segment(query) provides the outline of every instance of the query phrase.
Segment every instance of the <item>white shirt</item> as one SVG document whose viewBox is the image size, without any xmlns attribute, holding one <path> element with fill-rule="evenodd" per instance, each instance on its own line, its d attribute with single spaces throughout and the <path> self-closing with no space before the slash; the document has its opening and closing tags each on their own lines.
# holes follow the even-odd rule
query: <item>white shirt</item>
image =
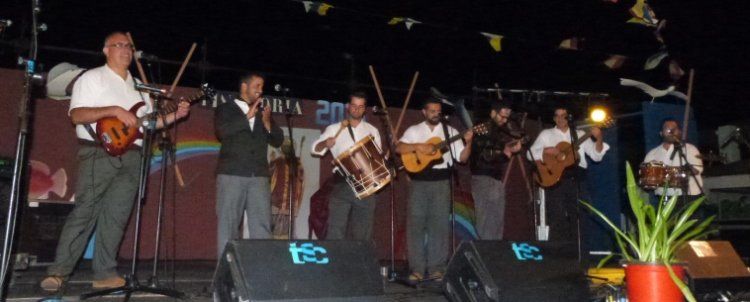
<svg viewBox="0 0 750 302">
<path fill-rule="evenodd" d="M 129 72 L 125 80 L 116 73 L 109 66 L 106 65 L 86 71 L 76 82 L 73 88 L 68 115 L 72 109 L 84 107 L 97 107 L 118 106 L 128 110 L 139 102 L 145 101 L 146 105 L 139 109 L 136 116 L 141 117 L 152 111 L 152 105 L 147 93 L 141 93 L 134 89 L 136 80 L 139 84 L 141 82 L 133 78 Z M 84 125 L 80 124 L 76 126 L 76 134 L 78 138 L 86 140 L 94 141 Z M 95 132 L 96 130 L 96 124 L 95 122 L 90 125 Z M 134 143 L 141 146 L 142 142 L 139 138 Z"/>
<path fill-rule="evenodd" d="M 683 146 L 683 150 L 688 161 L 699 174 L 695 175 L 696 177 L 689 176 L 689 195 L 696 195 L 700 194 L 700 188 L 703 184 L 702 177 L 700 174 L 703 170 L 703 165 L 702 160 L 697 157 L 701 154 L 694 145 L 687 143 Z M 673 144 L 669 144 L 669 146 L 666 150 L 661 143 L 659 145 L 648 152 L 644 159 L 644 163 L 655 161 L 660 162 L 667 166 L 683 166 L 683 161 L 679 154 L 675 154 L 674 158 L 670 160 L 671 155 L 675 149 Z M 670 196 L 677 195 L 682 195 L 682 188 L 669 188 L 666 195 Z M 659 187 L 655 190 L 655 194 L 664 196 L 663 187 Z"/>
<path fill-rule="evenodd" d="M 250 109 L 249 104 L 248 104 L 244 101 L 239 99 L 235 99 L 234 101 L 246 116 Z M 255 131 L 253 130 L 256 117 L 254 116 L 248 120 L 251 131 Z"/>
<path fill-rule="evenodd" d="M 363 120 L 356 126 L 351 128 L 356 140 L 361 140 L 370 135 L 373 136 L 375 144 L 380 148 L 381 146 L 381 138 L 378 129 L 371 124 Z M 357 142 L 351 139 L 351 136 L 345 126 L 336 138 L 335 143 L 330 150 L 333 158 L 337 158 L 342 153 L 351 147 Z M 341 122 L 328 125 L 321 135 L 312 145 L 311 155 L 322 156 L 329 150 L 325 147 L 319 151 L 315 151 L 315 146 L 329 138 L 334 137 L 341 127 Z"/>
<path fill-rule="evenodd" d="M 411 144 L 424 143 L 433 137 L 437 137 L 445 141 L 445 137 L 442 124 L 438 124 L 432 130 L 426 121 L 412 126 L 406 129 L 399 141 L 404 143 Z M 450 148 L 453 150 L 453 154 L 458 158 L 463 150 L 464 148 L 464 143 L 462 139 L 459 139 L 450 144 Z M 451 153 L 447 151 L 443 153 L 443 162 L 432 166 L 433 169 L 446 169 L 449 162 L 452 163 Z M 460 134 L 454 127 L 448 126 L 449 137 L 450 137 Z"/>
<path fill-rule="evenodd" d="M 571 143 L 570 130 L 563 132 L 557 126 L 540 132 L 535 141 L 529 150 L 533 156 L 533 160 L 543 160 L 543 154 L 544 148 L 554 147 L 559 143 L 564 141 L 570 143 Z M 584 169 L 587 168 L 587 162 L 584 155 L 588 155 L 593 161 L 597 162 L 601 161 L 603 157 L 609 148 L 609 144 L 603 143 L 603 147 L 601 152 L 597 152 L 595 142 L 590 139 L 586 139 L 583 143 L 581 143 L 578 150 L 579 154 L 579 166 Z M 576 130 L 579 138 L 585 135 L 585 132 L 581 130 Z M 527 155 L 530 161 L 532 158 Z"/>
</svg>

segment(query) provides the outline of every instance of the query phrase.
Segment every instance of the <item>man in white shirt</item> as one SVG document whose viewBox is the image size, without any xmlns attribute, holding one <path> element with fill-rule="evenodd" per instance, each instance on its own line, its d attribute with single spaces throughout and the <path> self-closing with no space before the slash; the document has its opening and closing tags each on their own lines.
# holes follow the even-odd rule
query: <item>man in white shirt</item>
<svg viewBox="0 0 750 302">
<path fill-rule="evenodd" d="M 351 229 L 351 235 L 349 239 L 368 241 L 372 240 L 372 230 L 374 214 L 376 203 L 375 197 L 371 195 L 361 200 L 357 199 L 354 192 L 338 169 L 334 169 L 334 183 L 328 202 L 329 214 L 325 239 L 336 240 L 347 238 L 347 228 Z M 329 151 L 334 159 L 353 146 L 359 141 L 371 135 L 376 145 L 381 147 L 381 139 L 378 129 L 363 119 L 366 109 L 366 95 L 362 92 L 354 92 L 349 97 L 347 108 L 348 118 L 343 121 L 329 125 L 317 140 L 313 143 L 312 154 L 321 157 Z"/>
<path fill-rule="evenodd" d="M 96 235 L 94 257 L 92 264 L 94 273 L 93 288 L 111 288 L 125 285 L 125 281 L 116 271 L 119 246 L 131 212 L 138 186 L 141 152 L 139 139 L 122 155 L 114 157 L 106 153 L 92 135 L 97 120 L 113 116 L 132 129 L 138 129 L 138 118 L 151 111 L 152 105 L 147 95 L 137 92 L 134 87 L 137 80 L 133 78 L 128 70 L 133 58 L 133 46 L 123 32 L 114 32 L 106 37 L 102 51 L 106 58 L 106 65 L 86 71 L 74 84 L 70 105 L 69 115 L 76 128 L 80 146 L 77 157 L 79 167 L 76 190 L 75 207 L 68 217 L 61 233 L 54 264 L 48 268 L 48 276 L 39 284 L 45 291 L 57 291 L 72 272 L 81 256 L 92 233 Z M 160 128 L 186 116 L 189 111 L 189 103 L 181 102 L 175 114 L 168 114 L 165 121 L 159 118 L 156 127 Z M 146 105 L 135 115 L 128 110 L 140 101 Z M 92 131 L 86 130 L 86 124 L 91 126 Z"/>
<path fill-rule="evenodd" d="M 466 163 L 470 156 L 473 135 L 473 131 L 467 131 L 463 136 L 463 141 L 459 139 L 447 146 L 452 150 L 441 150 L 443 154 L 442 159 L 418 173 L 411 174 L 411 193 L 408 206 L 407 231 L 408 259 L 411 272 L 409 281 L 415 283 L 424 280 L 425 272 L 429 273 L 428 279 L 441 282 L 449 255 L 451 183 L 449 165 L 455 164 L 451 154 L 456 155 L 458 162 Z M 431 138 L 436 137 L 446 140 L 445 128 L 448 132 L 448 137 L 460 135 L 456 129 L 442 123 L 442 106 L 440 101 L 432 98 L 426 101 L 422 110 L 425 121 L 407 128 L 400 139 L 396 149 L 397 154 L 413 152 L 428 154 L 433 154 L 437 152 L 433 145 L 425 143 Z"/>
<path fill-rule="evenodd" d="M 586 140 L 581 143 L 578 150 L 578 163 L 566 169 L 558 183 L 545 189 L 545 203 L 547 211 L 546 216 L 550 230 L 549 241 L 576 241 L 578 234 L 578 199 L 584 189 L 582 183 L 586 180 L 584 171 L 587 167 L 586 155 L 595 162 L 601 161 L 610 146 L 603 142 L 601 129 L 597 127 L 591 127 L 591 138 Z M 569 113 L 567 109 L 562 107 L 557 107 L 554 111 L 554 117 L 555 127 L 542 130 L 529 150 L 535 161 L 542 161 L 543 154 L 556 155 L 560 152 L 555 146 L 562 141 L 571 143 L 585 135 L 584 131 L 575 130 L 575 138 L 569 124 Z"/>
<path fill-rule="evenodd" d="M 659 162 L 669 167 L 681 167 L 685 166 L 685 161 L 680 155 L 678 151 L 675 147 L 680 145 L 691 169 L 687 175 L 689 180 L 688 185 L 688 200 L 693 200 L 702 194 L 702 175 L 703 165 L 700 157 L 700 153 L 696 147 L 689 143 L 684 143 L 680 144 L 681 132 L 678 122 L 673 119 L 666 119 L 662 124 L 660 135 L 662 138 L 662 143 L 648 152 L 644 159 L 643 163 L 655 162 Z M 683 188 L 668 188 L 666 194 L 663 187 L 659 186 L 654 193 L 658 196 L 679 196 L 683 195 Z"/>
</svg>

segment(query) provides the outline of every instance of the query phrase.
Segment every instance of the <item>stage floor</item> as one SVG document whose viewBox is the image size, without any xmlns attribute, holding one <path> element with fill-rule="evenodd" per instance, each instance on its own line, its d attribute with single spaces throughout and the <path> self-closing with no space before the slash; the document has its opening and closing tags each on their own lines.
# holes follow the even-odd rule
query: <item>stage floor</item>
<svg viewBox="0 0 750 302">
<path fill-rule="evenodd" d="M 13 272 L 11 282 L 8 291 L 7 301 L 13 302 L 40 301 L 79 301 L 79 295 L 92 291 L 91 283 L 93 275 L 91 271 L 89 261 L 82 261 L 79 268 L 59 295 L 50 295 L 39 288 L 39 282 L 45 277 L 46 267 L 32 267 L 27 270 Z M 159 280 L 162 287 L 174 288 L 185 293 L 187 297 L 186 301 L 212 301 L 211 290 L 211 284 L 216 263 L 212 261 L 179 261 L 171 265 L 171 263 L 159 263 Z M 385 294 L 382 301 L 418 301 L 422 302 L 447 301 L 438 286 L 427 286 L 417 289 L 398 283 L 384 282 Z M 178 301 L 177 300 L 151 294 L 137 293 L 132 296 L 131 300 L 136 301 Z M 147 282 L 151 274 L 152 262 L 141 262 L 139 266 L 139 281 L 143 284 Z M 124 295 L 90 299 L 85 301 L 122 301 Z M 130 262 L 122 261 L 119 269 L 120 273 L 130 272 Z"/>
</svg>

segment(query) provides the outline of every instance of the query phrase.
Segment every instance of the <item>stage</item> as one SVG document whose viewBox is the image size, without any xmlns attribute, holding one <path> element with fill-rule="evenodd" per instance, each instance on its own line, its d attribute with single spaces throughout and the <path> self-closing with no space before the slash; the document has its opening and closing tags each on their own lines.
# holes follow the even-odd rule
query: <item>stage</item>
<svg viewBox="0 0 750 302">
<path fill-rule="evenodd" d="M 172 271 L 171 263 L 159 263 L 159 286 L 173 288 L 182 292 L 188 297 L 184 301 L 213 301 L 211 286 L 216 263 L 212 261 L 176 261 Z M 39 288 L 39 283 L 46 275 L 45 267 L 32 267 L 27 270 L 15 271 L 12 277 L 7 298 L 8 302 L 45 301 L 61 301 L 54 299 L 59 297 L 45 292 Z M 384 293 L 381 301 L 421 301 L 425 302 L 440 301 L 447 301 L 437 285 L 426 285 L 418 289 L 395 282 L 388 282 L 384 280 Z M 90 261 L 84 260 L 79 264 L 79 268 L 66 285 L 61 294 L 63 301 L 79 301 L 79 294 L 92 292 L 91 283 L 93 275 L 90 266 Z M 137 293 L 132 296 L 133 301 L 174 301 L 175 299 L 149 294 Z M 139 266 L 139 282 L 147 283 L 151 273 L 152 262 L 141 262 Z M 103 298 L 94 298 L 86 301 L 122 301 L 124 296 L 108 296 Z M 130 261 L 120 261 L 119 271 L 122 273 L 130 271 Z"/>
</svg>

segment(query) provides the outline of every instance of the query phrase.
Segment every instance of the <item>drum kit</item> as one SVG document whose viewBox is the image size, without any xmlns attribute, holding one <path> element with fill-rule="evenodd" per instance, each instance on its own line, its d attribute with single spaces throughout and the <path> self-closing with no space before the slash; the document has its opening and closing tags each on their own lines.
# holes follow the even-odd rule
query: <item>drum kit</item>
<svg viewBox="0 0 750 302">
<path fill-rule="evenodd" d="M 669 188 L 684 188 L 688 181 L 689 175 L 688 171 L 684 167 L 672 166 L 666 166 L 663 162 L 653 161 L 654 162 L 643 163 L 640 165 L 639 174 L 639 185 L 646 190 L 653 190 L 657 188 L 662 187 L 666 184 Z"/>
<path fill-rule="evenodd" d="M 379 147 L 372 136 L 367 136 L 339 155 L 334 161 L 334 163 L 344 175 L 347 182 L 354 192 L 358 199 L 363 199 L 377 192 L 391 182 L 393 176 Z"/>
</svg>

